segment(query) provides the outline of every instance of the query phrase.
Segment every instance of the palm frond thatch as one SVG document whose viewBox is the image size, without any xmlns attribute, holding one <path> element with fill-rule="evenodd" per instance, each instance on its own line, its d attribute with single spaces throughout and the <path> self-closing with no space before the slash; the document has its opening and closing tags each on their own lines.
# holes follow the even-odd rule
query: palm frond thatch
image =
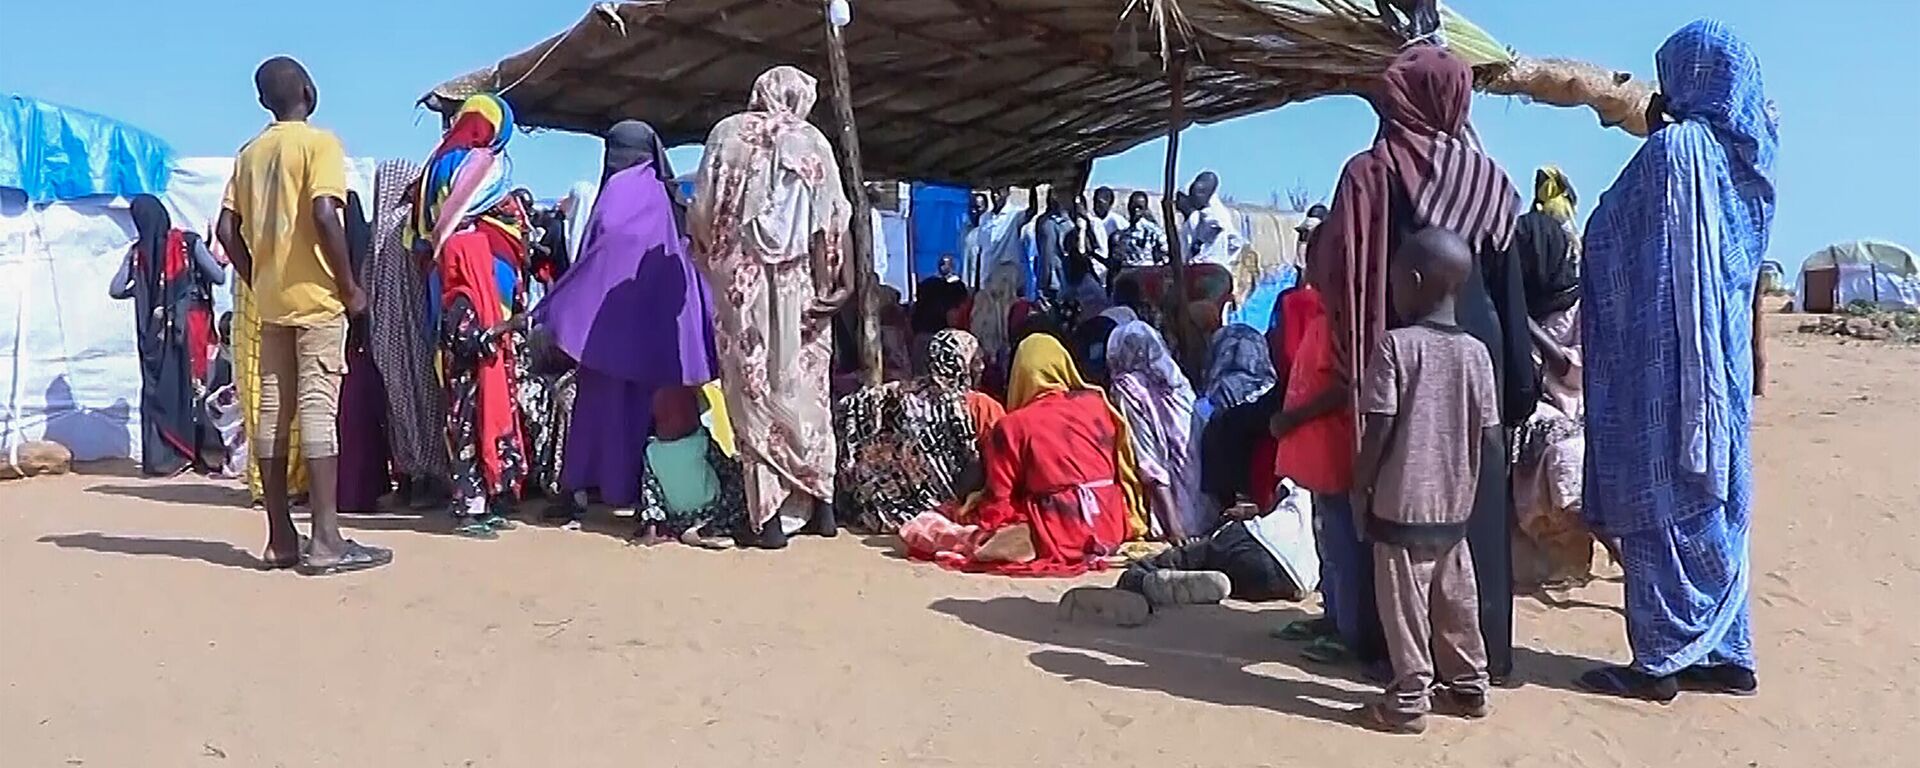
<svg viewBox="0 0 1920 768">
<path fill-rule="evenodd" d="M 865 169 L 871 176 L 990 183 L 1028 183 L 1070 178 L 1095 157 L 1116 153 L 1167 133 L 1171 98 L 1164 62 L 1173 58 L 1188 67 L 1183 111 L 1191 123 L 1210 123 L 1328 94 L 1355 92 L 1376 78 L 1403 44 L 1366 2 L 1343 0 L 861 0 L 845 38 Z M 715 122 L 743 108 L 753 78 L 772 65 L 791 64 L 824 76 L 826 65 L 823 3 L 819 0 L 638 0 L 597 4 L 573 27 L 494 66 L 447 81 L 421 99 L 443 113 L 475 91 L 503 92 L 522 125 L 598 133 L 620 119 L 650 121 L 671 144 L 699 142 Z M 1483 82 L 1498 80 L 1516 60 L 1509 51 L 1462 17 L 1447 11 L 1444 30 L 1448 45 L 1474 65 Z"/>
</svg>

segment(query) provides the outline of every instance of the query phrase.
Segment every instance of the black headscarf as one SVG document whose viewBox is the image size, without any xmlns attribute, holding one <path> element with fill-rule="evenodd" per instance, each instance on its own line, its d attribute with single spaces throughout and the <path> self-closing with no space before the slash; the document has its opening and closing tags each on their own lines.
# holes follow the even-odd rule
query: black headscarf
<svg viewBox="0 0 1920 768">
<path fill-rule="evenodd" d="M 1578 299 L 1580 291 L 1580 266 L 1571 236 L 1565 224 L 1544 211 L 1535 210 L 1522 215 L 1517 222 L 1511 247 L 1512 256 L 1519 262 L 1528 313 L 1536 319 L 1571 308 Z"/>
<path fill-rule="evenodd" d="M 661 181 L 674 208 L 675 222 L 682 234 L 686 233 L 685 214 L 687 205 L 679 193 L 664 143 L 655 129 L 645 121 L 625 120 L 614 125 L 607 133 L 601 183 L 603 187 L 613 175 L 651 159 L 657 178 Z"/>
<path fill-rule="evenodd" d="M 367 266 L 371 255 L 373 238 L 371 225 L 366 215 L 362 200 L 358 192 L 348 191 L 346 200 L 344 224 L 349 252 L 350 267 L 356 279 L 363 285 L 367 285 Z"/>
<path fill-rule="evenodd" d="M 138 294 L 144 305 L 137 309 L 146 318 L 154 307 L 164 302 L 165 298 L 160 295 L 166 284 L 164 273 L 168 238 L 171 228 L 170 216 L 161 201 L 155 195 L 143 194 L 133 198 L 130 203 L 130 214 L 136 230 L 136 239 L 140 260 L 136 265 L 135 275 Z"/>
</svg>

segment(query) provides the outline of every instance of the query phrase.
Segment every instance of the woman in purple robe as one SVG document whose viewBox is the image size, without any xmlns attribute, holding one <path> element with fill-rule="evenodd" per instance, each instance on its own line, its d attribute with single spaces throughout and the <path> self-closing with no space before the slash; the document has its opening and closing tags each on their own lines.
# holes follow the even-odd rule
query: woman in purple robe
<svg viewBox="0 0 1920 768">
<path fill-rule="evenodd" d="M 586 491 L 598 490 L 601 500 L 624 515 L 639 503 L 655 393 L 669 387 L 696 387 L 716 377 L 711 299 L 707 285 L 687 257 L 683 205 L 671 186 L 675 177 L 655 129 L 639 121 L 623 121 L 609 130 L 601 190 L 588 220 L 578 259 L 535 309 L 536 322 L 576 364 L 573 412 L 561 463 L 561 484 L 576 507 Z"/>
</svg>

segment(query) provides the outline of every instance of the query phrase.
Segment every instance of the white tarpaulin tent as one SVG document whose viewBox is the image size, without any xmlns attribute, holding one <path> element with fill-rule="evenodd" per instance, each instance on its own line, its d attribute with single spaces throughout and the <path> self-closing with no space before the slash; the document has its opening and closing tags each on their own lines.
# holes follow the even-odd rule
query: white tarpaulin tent
<svg viewBox="0 0 1920 768">
<path fill-rule="evenodd" d="M 10 451 L 25 440 L 47 439 L 64 444 L 79 461 L 140 456 L 139 390 L 140 384 L 131 302 L 118 302 L 108 297 L 108 286 L 133 241 L 134 231 L 123 197 L 98 197 L 31 205 L 22 190 L 0 187 L 0 356 L 0 450 Z M 209 235 L 232 166 L 231 158 L 185 158 L 174 163 L 162 198 L 176 227 Z M 349 188 L 370 200 L 374 160 L 349 160 L 347 172 Z M 215 291 L 217 313 L 232 306 L 228 288 Z"/>
<path fill-rule="evenodd" d="M 1860 240 L 1830 245 L 1809 256 L 1802 265 L 1799 286 L 1798 306 L 1806 312 L 1833 312 L 1857 301 L 1871 302 L 1883 309 L 1904 310 L 1920 310 L 1920 261 L 1913 252 L 1897 244 L 1874 240 Z"/>
</svg>

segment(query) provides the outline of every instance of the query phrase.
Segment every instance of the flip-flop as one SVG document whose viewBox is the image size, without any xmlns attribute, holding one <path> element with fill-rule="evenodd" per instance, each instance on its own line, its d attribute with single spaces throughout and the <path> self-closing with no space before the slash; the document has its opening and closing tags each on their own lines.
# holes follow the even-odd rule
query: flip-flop
<svg viewBox="0 0 1920 768">
<path fill-rule="evenodd" d="M 1575 682 L 1581 689 L 1594 694 L 1666 704 L 1677 697 L 1679 686 L 1675 677 L 1656 678 L 1631 668 L 1610 666 L 1591 670 L 1579 676 Z"/>
<path fill-rule="evenodd" d="M 1297 620 L 1273 630 L 1270 634 L 1273 638 L 1294 642 L 1307 642 L 1325 636 L 1331 636 L 1335 631 L 1331 620 L 1321 616 L 1321 618 Z"/>
<path fill-rule="evenodd" d="M 1321 636 L 1310 643 L 1300 652 L 1303 657 L 1314 662 L 1324 664 L 1342 664 L 1347 662 L 1351 656 L 1350 651 L 1341 640 L 1330 636 Z"/>
<path fill-rule="evenodd" d="M 352 540 L 346 540 L 346 548 L 338 561 L 326 564 L 311 564 L 303 557 L 302 563 L 297 567 L 297 572 L 304 576 L 326 576 L 368 570 L 390 564 L 394 556 L 390 549 L 362 545 Z"/>
<path fill-rule="evenodd" d="M 467 538 L 482 540 L 492 540 L 498 538 L 498 532 L 479 519 L 469 519 L 468 521 L 457 524 L 452 531 L 455 535 Z"/>
</svg>

